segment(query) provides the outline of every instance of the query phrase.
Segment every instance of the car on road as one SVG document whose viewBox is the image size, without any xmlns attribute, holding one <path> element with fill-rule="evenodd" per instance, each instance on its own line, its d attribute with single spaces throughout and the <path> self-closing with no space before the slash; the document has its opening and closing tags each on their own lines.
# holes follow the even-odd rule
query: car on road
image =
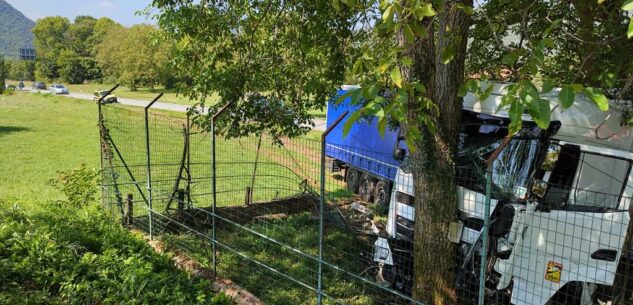
<svg viewBox="0 0 633 305">
<path fill-rule="evenodd" d="M 58 84 L 54 84 L 50 86 L 50 91 L 55 94 L 69 94 L 69 90 L 64 85 Z"/>
<path fill-rule="evenodd" d="M 115 95 L 111 94 L 108 95 L 108 90 L 98 90 L 93 93 L 93 101 L 98 102 L 100 98 L 102 104 L 111 103 L 117 103 L 118 101 L 117 97 Z"/>
<path fill-rule="evenodd" d="M 47 88 L 46 84 L 43 82 L 34 82 L 32 85 L 32 89 L 37 90 L 46 90 Z"/>
</svg>

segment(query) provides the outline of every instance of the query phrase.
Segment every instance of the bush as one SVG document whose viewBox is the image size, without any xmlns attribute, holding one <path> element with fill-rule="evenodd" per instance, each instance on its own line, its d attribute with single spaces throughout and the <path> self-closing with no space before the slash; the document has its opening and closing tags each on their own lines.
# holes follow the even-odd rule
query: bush
<svg viewBox="0 0 633 305">
<path fill-rule="evenodd" d="M 57 179 L 51 180 L 50 183 L 61 191 L 67 199 L 65 200 L 72 205 L 77 206 L 85 204 L 95 203 L 97 198 L 98 185 L 99 185 L 98 179 L 99 175 L 97 169 L 90 169 L 83 163 L 78 169 L 72 171 L 58 172 L 59 175 Z"/>
</svg>

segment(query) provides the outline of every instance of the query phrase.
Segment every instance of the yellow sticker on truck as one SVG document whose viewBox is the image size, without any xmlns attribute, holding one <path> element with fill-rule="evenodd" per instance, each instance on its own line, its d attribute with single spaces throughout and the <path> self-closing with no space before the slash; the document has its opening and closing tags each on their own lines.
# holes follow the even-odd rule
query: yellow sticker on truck
<svg viewBox="0 0 633 305">
<path fill-rule="evenodd" d="M 547 265 L 546 271 L 545 274 L 545 280 L 547 280 L 556 283 L 560 283 L 561 276 L 563 268 L 562 264 L 551 261 L 549 261 Z"/>
</svg>

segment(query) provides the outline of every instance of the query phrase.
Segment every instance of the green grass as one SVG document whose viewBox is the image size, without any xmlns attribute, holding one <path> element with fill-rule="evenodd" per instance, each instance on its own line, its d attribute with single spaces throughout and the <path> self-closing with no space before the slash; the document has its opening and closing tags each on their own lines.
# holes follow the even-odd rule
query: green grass
<svg viewBox="0 0 633 305">
<path fill-rule="evenodd" d="M 316 295 L 313 291 L 282 277 L 255 264 L 220 246 L 218 270 L 221 276 L 230 278 L 257 296 L 267 304 L 285 305 L 316 304 Z M 245 255 L 268 265 L 306 284 L 316 287 L 317 262 L 313 259 L 305 257 L 286 247 L 283 247 L 243 230 L 231 227 L 226 228 L 218 232 L 218 240 Z M 254 221 L 246 227 L 315 257 L 318 252 L 318 221 L 309 213 L 293 214 L 285 219 L 270 221 Z M 333 304 L 340 303 L 354 305 L 386 304 L 385 296 L 375 286 L 366 284 L 350 276 L 324 265 L 323 278 L 326 294 L 337 299 L 338 303 L 326 298 L 323 304 Z M 351 232 L 332 226 L 326 226 L 324 240 L 324 257 L 325 261 L 359 274 L 369 269 L 371 263 L 358 257 L 359 251 L 367 251 L 368 245 Z M 162 236 L 167 247 L 171 249 L 185 250 L 188 254 L 206 265 L 211 265 L 210 242 L 188 235 L 170 235 Z M 365 278 L 374 281 L 370 274 L 364 273 Z"/>
<path fill-rule="evenodd" d="M 16 93 L 11 96 L 0 96 L 0 142 L 3 146 L 0 150 L 0 198 L 12 197 L 30 201 L 36 201 L 60 198 L 60 193 L 48 184 L 49 180 L 57 176 L 57 171 L 74 168 L 83 163 L 94 168 L 99 167 L 99 144 L 97 124 L 97 110 L 94 104 L 83 101 L 59 97 L 36 94 Z"/>
</svg>

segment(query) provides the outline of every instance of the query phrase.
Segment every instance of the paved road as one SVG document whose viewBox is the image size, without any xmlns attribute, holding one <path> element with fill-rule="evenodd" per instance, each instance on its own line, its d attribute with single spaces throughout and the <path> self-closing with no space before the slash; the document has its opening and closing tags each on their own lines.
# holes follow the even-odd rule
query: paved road
<svg viewBox="0 0 633 305">
<path fill-rule="evenodd" d="M 159 102 L 154 103 L 151 109 L 158 109 L 179 112 L 186 112 L 189 107 L 190 106 L 171 103 Z M 126 105 L 138 107 L 144 107 L 148 105 L 150 101 L 146 100 L 131 99 L 118 97 L 118 102 L 123 105 Z M 93 95 L 89 94 L 81 93 L 76 93 L 72 92 L 69 94 L 60 96 L 70 97 L 78 99 L 93 101 Z M 312 130 L 325 131 L 326 127 L 326 121 L 322 119 L 315 118 L 314 120 L 315 126 Z M 48 90 L 39 90 L 40 92 L 45 93 L 52 93 Z M 25 88 L 26 91 L 31 90 Z"/>
</svg>

